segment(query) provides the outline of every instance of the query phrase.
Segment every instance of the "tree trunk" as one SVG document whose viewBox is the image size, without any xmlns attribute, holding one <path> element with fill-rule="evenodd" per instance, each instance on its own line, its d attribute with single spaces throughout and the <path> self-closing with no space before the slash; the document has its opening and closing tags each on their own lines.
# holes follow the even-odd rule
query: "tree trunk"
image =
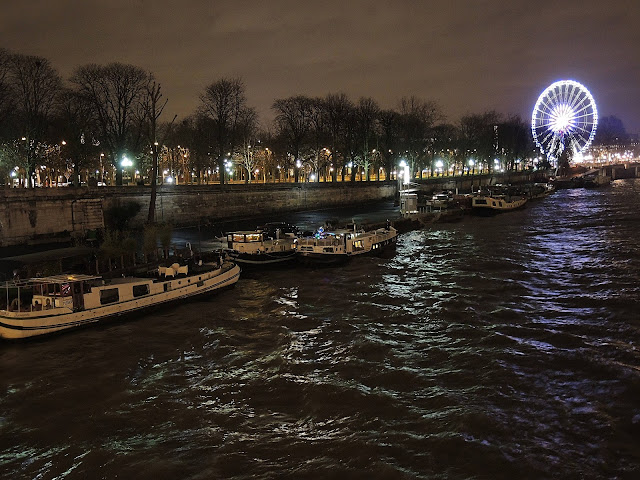
<svg viewBox="0 0 640 480">
<path fill-rule="evenodd" d="M 73 177 L 72 182 L 72 186 L 77 187 L 81 186 L 80 185 L 80 176 L 79 167 L 76 160 L 76 163 L 74 163 Z"/>
<path fill-rule="evenodd" d="M 158 150 L 157 145 L 153 144 L 153 161 L 151 173 L 151 190 L 149 207 L 148 216 L 148 223 L 155 223 L 155 208 L 157 192 L 157 182 L 158 160 Z"/>
<path fill-rule="evenodd" d="M 220 185 L 224 185 L 225 183 L 225 172 L 224 157 L 220 156 L 218 159 L 219 177 Z"/>
</svg>

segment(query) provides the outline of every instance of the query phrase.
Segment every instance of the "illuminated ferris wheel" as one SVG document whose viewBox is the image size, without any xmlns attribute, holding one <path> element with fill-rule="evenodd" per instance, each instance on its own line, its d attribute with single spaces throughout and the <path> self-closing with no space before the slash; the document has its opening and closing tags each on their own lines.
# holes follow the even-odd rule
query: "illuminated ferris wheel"
<svg viewBox="0 0 640 480">
<path fill-rule="evenodd" d="M 551 162 L 556 161 L 565 148 L 571 148 L 573 155 L 579 155 L 589 146 L 593 139 L 597 128 L 597 110 L 595 102 L 590 92 L 581 84 L 572 80 L 563 80 L 554 83 L 545 89 L 539 97 L 532 113 L 532 131 L 535 142 Z"/>
</svg>

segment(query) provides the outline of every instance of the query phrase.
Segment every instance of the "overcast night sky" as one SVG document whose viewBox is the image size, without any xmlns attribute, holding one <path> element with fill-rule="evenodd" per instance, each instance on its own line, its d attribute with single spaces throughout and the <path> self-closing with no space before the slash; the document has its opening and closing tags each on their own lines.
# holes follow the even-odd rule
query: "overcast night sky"
<svg viewBox="0 0 640 480">
<path fill-rule="evenodd" d="M 594 96 L 600 116 L 615 115 L 621 118 L 630 133 L 640 133 L 640 0 L 534 1 L 459 1 L 355 0 L 321 1 L 107 0 L 24 0 L 20 2 L 3 2 L 0 18 L 1 46 L 15 52 L 47 57 L 66 79 L 78 65 L 116 61 L 134 64 L 155 73 L 169 101 L 166 111 L 167 119 L 192 113 L 205 86 L 222 77 L 241 77 L 245 83 L 249 104 L 257 108 L 263 122 L 271 120 L 270 106 L 275 99 L 300 94 L 316 96 L 343 91 L 354 100 L 361 96 L 371 96 L 386 108 L 395 107 L 400 96 L 411 95 L 438 102 L 449 122 L 456 122 L 461 115 L 494 109 L 505 114 L 519 114 L 527 120 L 540 92 L 557 79 L 574 79 L 584 84 Z"/>
</svg>

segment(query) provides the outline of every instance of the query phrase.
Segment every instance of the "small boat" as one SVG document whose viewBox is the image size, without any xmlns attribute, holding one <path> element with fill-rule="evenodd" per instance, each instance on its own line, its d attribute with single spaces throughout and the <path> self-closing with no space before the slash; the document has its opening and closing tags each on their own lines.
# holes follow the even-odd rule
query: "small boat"
<svg viewBox="0 0 640 480">
<path fill-rule="evenodd" d="M 421 203 L 419 201 L 419 193 L 412 191 L 405 190 L 400 192 L 400 212 L 403 219 L 396 221 L 395 225 L 399 232 L 404 232 L 421 228 L 434 223 L 456 222 L 463 218 L 465 210 L 457 198 L 449 194 L 449 192 L 444 192 L 432 195 L 431 199 Z"/>
<path fill-rule="evenodd" d="M 322 227 L 311 237 L 298 238 L 298 257 L 301 263 L 309 265 L 335 265 L 343 263 L 354 257 L 362 255 L 381 255 L 386 249 L 395 247 L 398 233 L 394 227 L 387 225 L 386 227 L 368 231 L 360 229 L 340 229 L 332 231 L 325 231 Z"/>
<path fill-rule="evenodd" d="M 280 264 L 294 260 L 296 255 L 297 228 L 288 224 L 280 223 L 271 223 L 252 231 L 239 231 L 227 233 L 226 238 L 227 242 L 226 251 L 232 260 L 244 266 L 262 266 Z"/>
<path fill-rule="evenodd" d="M 425 202 L 426 206 L 432 211 L 440 211 L 448 208 L 453 205 L 453 196 L 448 192 L 444 191 L 432 195 L 431 199 Z"/>
<path fill-rule="evenodd" d="M 525 193 L 529 200 L 534 200 L 538 199 L 545 198 L 555 192 L 555 187 L 550 183 L 533 183 L 535 184 L 525 186 Z"/>
<path fill-rule="evenodd" d="M 510 194 L 509 187 L 499 185 L 488 190 L 478 192 L 473 195 L 471 205 L 473 214 L 480 215 L 494 215 L 500 213 L 511 211 L 524 207 L 527 201 L 526 195 Z"/>
<path fill-rule="evenodd" d="M 240 266 L 224 260 L 221 264 L 210 264 L 183 266 L 176 263 L 168 267 L 159 267 L 152 278 L 130 277 L 107 279 L 98 276 L 80 275 L 60 275 L 11 281 L 0 285 L 0 302 L 7 304 L 0 308 L 0 338 L 19 339 L 43 335 L 96 323 L 171 302 L 216 291 L 233 285 L 239 280 Z"/>
</svg>

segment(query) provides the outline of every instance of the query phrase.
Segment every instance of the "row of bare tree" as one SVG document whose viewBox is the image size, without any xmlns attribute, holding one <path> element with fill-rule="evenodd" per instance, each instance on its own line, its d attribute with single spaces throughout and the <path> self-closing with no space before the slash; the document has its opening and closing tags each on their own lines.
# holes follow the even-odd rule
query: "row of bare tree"
<svg viewBox="0 0 640 480">
<path fill-rule="evenodd" d="M 329 94 L 324 97 L 293 96 L 274 100 L 272 107 L 275 119 L 271 125 L 261 128 L 256 110 L 248 105 L 244 85 L 240 79 L 224 78 L 209 84 L 200 95 L 200 102 L 194 114 L 177 122 L 162 116 L 168 100 L 163 97 L 161 85 L 152 73 L 136 66 L 118 63 L 81 65 L 65 81 L 46 58 L 17 54 L 0 49 L 0 178 L 7 178 L 16 165 L 26 171 L 26 186 L 35 186 L 39 167 L 57 171 L 72 169 L 73 182 L 77 184 L 80 170 L 115 168 L 115 184 L 122 184 L 122 161 L 126 156 L 133 160 L 150 184 L 155 187 L 161 155 L 180 146 L 184 152 L 183 173 L 198 184 L 206 173 L 225 184 L 230 162 L 243 167 L 247 181 L 258 171 L 275 179 L 276 167 L 293 172 L 295 181 L 299 181 L 301 172 L 334 181 L 359 174 L 362 179 L 380 178 L 380 171 L 389 179 L 399 160 L 405 160 L 414 176 L 432 173 L 439 162 L 463 171 L 471 166 L 511 169 L 520 161 L 536 155 L 528 125 L 517 116 L 505 118 L 495 112 L 467 115 L 455 124 L 445 122 L 443 112 L 435 102 L 412 97 L 401 98 L 395 109 L 382 109 L 373 98 L 361 98 L 354 102 L 345 93 Z"/>
</svg>

